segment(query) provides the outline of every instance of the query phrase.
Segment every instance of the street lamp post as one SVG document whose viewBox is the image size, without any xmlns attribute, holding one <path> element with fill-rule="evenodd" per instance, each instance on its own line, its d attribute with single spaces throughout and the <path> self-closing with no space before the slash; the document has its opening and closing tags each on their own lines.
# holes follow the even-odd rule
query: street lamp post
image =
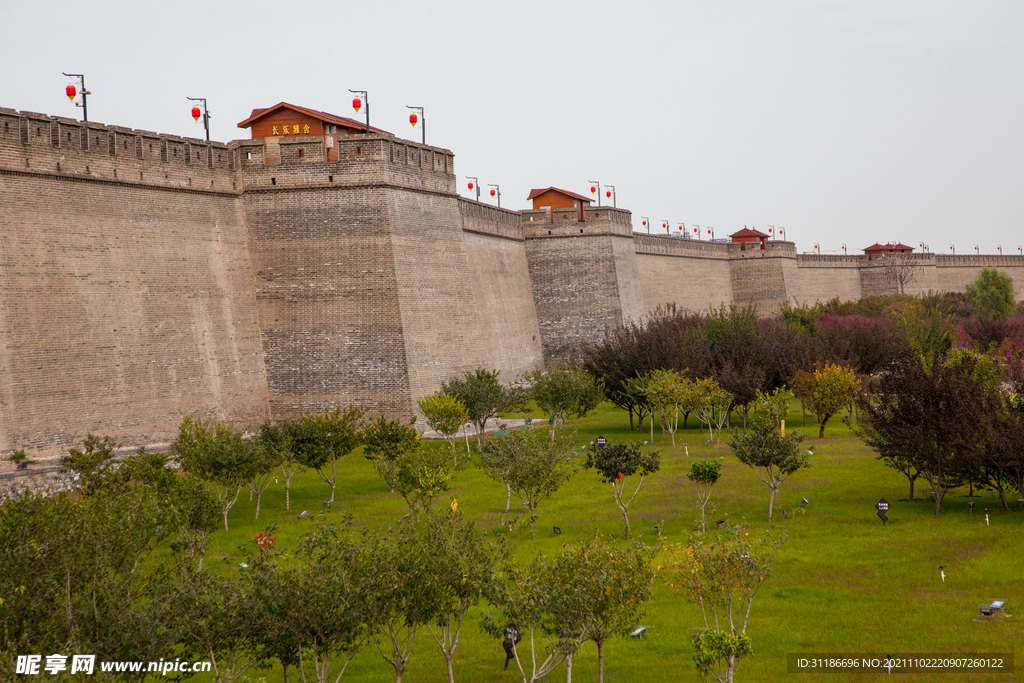
<svg viewBox="0 0 1024 683">
<path fill-rule="evenodd" d="M 407 108 L 418 111 L 419 113 L 419 117 L 415 112 L 410 114 L 409 119 L 412 126 L 415 127 L 419 123 L 421 131 L 421 141 L 425 146 L 425 116 L 423 107 L 419 107 L 406 105 Z"/>
<path fill-rule="evenodd" d="M 357 113 L 364 103 L 365 104 L 366 116 L 366 135 L 370 134 L 370 119 L 368 97 L 367 91 L 361 91 L 349 89 L 349 92 L 362 96 L 362 101 L 358 96 L 352 100 L 353 107 Z"/>
<path fill-rule="evenodd" d="M 771 235 L 773 240 L 775 239 L 774 228 L 775 226 L 769 224 L 767 227 L 769 227 L 769 232 Z"/>
<path fill-rule="evenodd" d="M 643 220 L 642 226 L 643 225 L 647 230 L 648 234 L 650 234 L 650 221 L 649 217 L 640 216 Z"/>
<path fill-rule="evenodd" d="M 600 197 L 601 185 L 599 181 L 586 181 L 592 184 L 591 189 L 591 194 L 596 194 L 598 202 L 598 207 L 602 206 Z"/>
<path fill-rule="evenodd" d="M 700 225 L 698 224 L 694 224 L 694 226 L 693 230 L 699 242 L 701 238 L 700 227 Z"/>
<path fill-rule="evenodd" d="M 785 241 L 785 228 L 780 226 L 778 229 L 778 233 L 782 236 L 783 241 Z"/>
<path fill-rule="evenodd" d="M 949 248 L 954 256 L 955 256 L 955 247 L 952 243 L 951 245 L 950 243 Z"/>
<path fill-rule="evenodd" d="M 71 74 L 62 72 L 63 75 L 70 77 L 76 77 L 80 80 L 82 102 L 81 104 L 75 103 L 75 106 L 80 106 L 83 110 L 83 122 L 88 122 L 87 107 L 87 96 L 92 93 L 87 90 L 84 81 L 84 74 Z M 73 103 L 76 90 L 73 85 L 69 85 L 66 90 L 66 93 Z"/>
<path fill-rule="evenodd" d="M 209 121 L 210 116 L 208 113 L 206 98 L 197 98 L 187 97 L 188 100 L 202 103 L 202 116 L 206 137 L 206 141 L 210 142 Z M 192 109 L 192 117 L 198 122 L 198 115 L 199 107 L 195 105 Z"/>
<path fill-rule="evenodd" d="M 604 186 L 611 189 L 606 192 L 606 197 L 611 198 L 613 202 L 613 208 L 617 208 L 616 195 L 615 190 L 615 186 L 611 185 Z"/>
<path fill-rule="evenodd" d="M 488 186 L 493 188 L 490 193 L 492 197 L 496 197 L 498 209 L 500 207 L 500 197 L 501 195 L 500 190 L 500 186 L 496 184 L 488 184 Z"/>
<path fill-rule="evenodd" d="M 663 223 L 662 227 L 667 230 L 666 231 L 666 235 L 670 235 L 669 221 L 667 219 L 663 219 Z"/>
<path fill-rule="evenodd" d="M 465 176 L 471 181 L 468 185 L 468 189 L 472 191 L 475 189 L 476 193 L 476 200 L 479 201 L 480 197 L 480 193 L 479 182 L 477 177 Z"/>
<path fill-rule="evenodd" d="M 847 246 L 844 242 L 842 245 L 842 249 L 845 256 L 847 253 Z"/>
<path fill-rule="evenodd" d="M 714 228 L 708 225 L 707 230 L 707 231 L 710 236 L 709 241 L 714 241 Z"/>
</svg>

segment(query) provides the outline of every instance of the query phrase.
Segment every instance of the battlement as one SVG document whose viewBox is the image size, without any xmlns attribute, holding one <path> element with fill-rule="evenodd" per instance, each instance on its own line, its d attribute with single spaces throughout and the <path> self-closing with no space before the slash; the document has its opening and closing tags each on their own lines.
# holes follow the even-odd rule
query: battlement
<svg viewBox="0 0 1024 683">
<path fill-rule="evenodd" d="M 349 135 L 337 140 L 338 162 L 326 161 L 327 148 L 323 137 L 316 136 L 244 140 L 233 143 L 235 164 L 241 171 L 245 191 L 256 191 L 386 185 L 413 190 L 455 195 L 454 154 L 448 150 L 377 135 Z"/>
<path fill-rule="evenodd" d="M 934 255 L 936 267 L 968 266 L 973 267 L 1019 267 L 1024 266 L 1024 256 L 1017 255 Z"/>
<path fill-rule="evenodd" d="M 741 244 L 736 242 L 726 243 L 731 258 L 736 259 L 767 258 L 795 258 L 796 254 L 795 243 L 786 241 L 775 241 L 769 240 L 764 243 L 764 249 L 749 246 L 744 251 Z"/>
<path fill-rule="evenodd" d="M 727 260 L 730 256 L 730 245 L 723 243 L 714 243 L 706 241 L 640 233 L 634 233 L 633 238 L 637 254 Z"/>
<path fill-rule="evenodd" d="M 611 234 L 633 238 L 631 215 L 631 211 L 609 207 L 586 207 L 584 213 L 584 220 L 580 222 L 578 208 L 554 208 L 546 207 L 542 209 L 521 211 L 524 234 L 527 239 L 546 237 L 577 237 L 581 235 L 600 235 Z"/>
<path fill-rule="evenodd" d="M 797 267 L 807 267 L 820 268 L 824 267 L 841 268 L 860 268 L 875 262 L 869 261 L 867 255 L 844 255 L 822 254 L 796 254 Z M 880 266 L 884 262 L 879 259 Z"/>
<path fill-rule="evenodd" d="M 459 209 L 462 220 L 462 227 L 464 231 L 490 235 L 520 241 L 524 239 L 521 214 L 517 211 L 497 207 L 460 197 L 459 202 Z"/>
<path fill-rule="evenodd" d="M 237 193 L 229 146 L 222 143 L 170 135 L 93 122 L 83 122 L 67 118 L 0 108 L 0 171 L 48 175 L 80 180 L 125 183 L 180 190 Z"/>
</svg>

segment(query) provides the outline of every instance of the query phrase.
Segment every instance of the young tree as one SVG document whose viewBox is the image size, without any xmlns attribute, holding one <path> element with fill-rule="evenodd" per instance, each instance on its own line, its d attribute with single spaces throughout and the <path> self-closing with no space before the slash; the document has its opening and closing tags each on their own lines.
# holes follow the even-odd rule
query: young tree
<svg viewBox="0 0 1024 683">
<path fill-rule="evenodd" d="M 716 449 L 720 447 L 721 432 L 728 420 L 733 400 L 733 395 L 719 387 L 713 378 L 703 378 L 695 382 L 695 388 L 694 411 L 700 421 L 708 426 L 710 438 L 716 438 Z"/>
<path fill-rule="evenodd" d="M 569 435 L 561 431 L 552 439 L 540 429 L 525 431 L 516 431 L 488 442 L 487 448 L 493 456 L 494 462 L 508 463 L 507 482 L 509 490 L 517 496 L 530 511 L 531 538 L 534 538 L 534 529 L 539 502 L 556 491 L 572 476 L 575 470 L 575 434 Z"/>
<path fill-rule="evenodd" d="M 984 267 L 976 279 L 966 285 L 966 299 L 979 312 L 994 317 L 1000 317 L 1012 312 L 1015 306 L 1014 286 L 1010 276 L 994 267 Z"/>
<path fill-rule="evenodd" d="M 485 433 L 487 422 L 499 412 L 517 409 L 525 404 L 525 392 L 518 387 L 502 385 L 499 381 L 500 370 L 489 371 L 479 367 L 475 372 L 466 372 L 462 378 L 455 378 L 446 383 L 442 383 L 442 392 L 460 399 L 466 407 L 470 421 L 476 426 L 478 449 L 482 448 L 481 436 Z"/>
<path fill-rule="evenodd" d="M 648 389 L 651 382 L 651 375 L 648 373 L 625 380 L 622 384 L 624 392 L 628 394 L 632 399 L 641 417 L 640 421 L 642 429 L 642 415 L 646 414 L 650 415 L 650 438 L 652 445 L 654 442 L 654 414 L 655 408 L 652 403 L 651 394 Z"/>
<path fill-rule="evenodd" d="M 701 511 L 701 527 L 702 533 L 706 532 L 705 510 L 711 495 L 712 488 L 721 476 L 722 466 L 721 461 L 699 460 L 691 463 L 690 471 L 687 475 L 688 479 L 694 482 Z"/>
<path fill-rule="evenodd" d="M 588 448 L 585 467 L 596 469 L 605 483 L 612 483 L 615 503 L 623 515 L 625 523 L 625 538 L 629 536 L 628 508 L 643 487 L 647 476 L 656 473 L 660 468 L 660 459 L 658 451 L 645 451 L 640 443 L 615 442 L 608 443 L 601 447 L 592 442 Z M 636 487 L 629 499 L 625 499 L 625 478 L 630 477 L 639 472 L 640 477 Z"/>
<path fill-rule="evenodd" d="M 692 536 L 688 544 L 676 547 L 671 563 L 673 581 L 668 585 L 681 591 L 701 608 L 704 630 L 694 637 L 694 660 L 699 672 L 721 683 L 732 683 L 736 670 L 744 658 L 753 652 L 752 642 L 746 631 L 753 602 L 761 586 L 770 575 L 773 568 L 773 560 L 786 539 L 785 534 L 776 540 L 768 534 L 752 539 L 745 525 L 740 524 L 708 539 L 703 533 Z"/>
<path fill-rule="evenodd" d="M 440 434 L 449 444 L 452 452 L 453 466 L 457 467 L 455 440 L 457 433 L 469 419 L 469 415 L 464 403 L 457 397 L 449 395 L 443 392 L 438 392 L 418 399 L 418 405 L 426 420 L 428 427 Z M 465 433 L 467 452 L 468 457 L 470 454 L 468 435 L 468 429 Z"/>
<path fill-rule="evenodd" d="M 813 388 L 808 398 L 809 408 L 818 416 L 820 424 L 819 438 L 823 438 L 826 424 L 830 417 L 835 413 L 850 404 L 856 397 L 860 387 L 860 383 L 852 369 L 830 364 L 816 369 L 813 374 Z"/>
<path fill-rule="evenodd" d="M 269 443 L 264 439 L 262 431 L 251 439 L 251 451 L 253 460 L 251 464 L 249 479 L 246 483 L 250 491 L 250 500 L 254 494 L 256 501 L 255 520 L 259 517 L 262 495 L 272 483 L 274 471 L 282 464 L 286 456 L 285 452 L 278 448 L 279 444 L 275 443 Z"/>
<path fill-rule="evenodd" d="M 428 546 L 417 534 L 414 526 L 406 522 L 396 535 L 385 542 L 374 543 L 368 555 L 364 579 L 374 621 L 371 637 L 383 659 L 395 669 L 396 683 L 400 683 L 414 650 L 415 637 L 420 627 L 438 619 L 442 610 L 441 602 L 443 591 L 438 590 L 436 578 L 430 571 L 432 558 L 428 556 Z"/>
<path fill-rule="evenodd" d="M 663 425 L 671 435 L 672 445 L 676 446 L 674 436 L 678 426 L 679 408 L 684 405 L 694 405 L 694 384 L 678 372 L 674 370 L 655 370 L 647 376 L 643 390 L 649 406 L 660 414 Z M 652 421 L 652 444 L 653 442 L 653 419 Z"/>
<path fill-rule="evenodd" d="M 295 475 L 305 470 L 297 459 L 290 440 L 291 428 L 273 425 L 269 420 L 261 426 L 260 439 L 265 448 L 276 451 L 280 460 L 279 468 L 285 481 L 286 505 L 286 511 L 290 510 L 290 488 L 291 482 Z"/>
<path fill-rule="evenodd" d="M 571 546 L 552 559 L 548 576 L 549 610 L 563 640 L 594 641 L 598 650 L 598 683 L 604 682 L 604 646 L 610 638 L 628 634 L 643 616 L 645 603 L 650 600 L 654 573 L 650 563 L 659 548 L 650 548 L 638 543 L 621 548 L 599 536 Z M 572 660 L 576 650 L 568 648 L 566 657 L 567 667 L 567 683 L 571 683 Z"/>
<path fill-rule="evenodd" d="M 251 478 L 257 465 L 254 441 L 245 439 L 243 432 L 235 430 L 232 425 L 213 418 L 206 420 L 196 416 L 187 416 L 180 426 L 178 438 L 172 449 L 174 456 L 183 470 L 191 476 L 211 482 L 215 488 L 215 495 L 221 506 L 225 530 L 228 530 L 228 512 L 237 501 L 242 485 Z"/>
<path fill-rule="evenodd" d="M 423 531 L 427 557 L 429 561 L 428 571 L 432 579 L 431 585 L 437 593 L 433 596 L 439 610 L 437 625 L 428 622 L 427 627 L 445 658 L 449 683 L 454 683 L 453 661 L 465 615 L 469 608 L 478 604 L 481 598 L 492 593 L 497 579 L 496 570 L 500 563 L 508 559 L 508 550 L 503 544 L 490 540 L 477 531 L 473 523 L 466 520 L 462 511 L 455 506 L 450 515 L 439 515 L 431 518 Z"/>
<path fill-rule="evenodd" d="M 784 435 L 777 417 L 778 409 L 771 397 L 762 394 L 754 403 L 755 414 L 745 434 L 735 434 L 730 445 L 740 462 L 751 468 L 755 473 L 770 489 L 768 521 L 772 520 L 774 506 L 778 499 L 778 491 L 784 480 L 799 469 L 809 465 L 809 453 L 802 448 L 803 434 L 792 429 Z"/>
<path fill-rule="evenodd" d="M 366 457 L 372 460 L 375 470 L 392 492 L 398 492 L 407 503 L 411 516 L 415 516 L 418 509 L 423 509 L 429 516 L 433 499 L 442 491 L 447 490 L 451 477 L 445 455 L 422 445 L 419 434 L 411 424 L 405 426 L 398 420 L 388 420 L 382 415 L 366 424 L 363 431 Z"/>
<path fill-rule="evenodd" d="M 530 393 L 539 408 L 548 414 L 552 425 L 557 424 L 558 420 L 566 421 L 581 418 L 596 407 L 604 397 L 604 389 L 602 383 L 580 367 L 564 365 L 560 365 L 545 371 L 539 368 L 526 375 L 526 379 L 532 386 Z"/>
<path fill-rule="evenodd" d="M 800 401 L 802 413 L 803 427 L 807 427 L 807 420 L 806 415 L 807 407 L 813 399 L 813 395 L 816 384 L 815 373 L 804 370 L 798 370 L 795 374 L 789 385 L 790 390 L 796 398 Z"/>
<path fill-rule="evenodd" d="M 331 493 L 330 502 L 334 503 L 337 476 L 340 464 L 344 458 L 361 444 L 359 423 L 366 411 L 356 405 L 345 408 L 338 408 L 321 413 L 304 415 L 297 420 L 282 425 L 296 459 L 301 465 L 314 469 L 324 482 L 330 486 Z"/>
<path fill-rule="evenodd" d="M 509 643 L 523 683 L 534 683 L 549 674 L 565 660 L 567 656 L 575 652 L 583 638 L 581 615 L 573 610 L 575 605 L 556 599 L 557 580 L 563 577 L 555 576 L 550 560 L 538 555 L 529 565 L 521 566 L 517 564 L 506 566 L 502 582 L 489 595 L 489 602 L 500 610 L 500 618 L 496 618 L 486 611 L 481 625 L 484 632 L 492 637 Z M 519 637 L 528 632 L 530 672 L 525 671 L 519 654 Z M 538 636 L 547 641 L 538 643 Z"/>
</svg>

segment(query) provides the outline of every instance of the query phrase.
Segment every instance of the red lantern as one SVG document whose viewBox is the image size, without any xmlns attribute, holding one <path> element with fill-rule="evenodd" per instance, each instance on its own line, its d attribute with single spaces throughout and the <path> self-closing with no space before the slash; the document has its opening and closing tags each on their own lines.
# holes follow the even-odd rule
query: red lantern
<svg viewBox="0 0 1024 683">
<path fill-rule="evenodd" d="M 769 228 L 769 233 L 772 234 L 773 232 L 773 228 Z"/>
<path fill-rule="evenodd" d="M 469 182 L 468 184 L 468 188 L 469 190 L 473 190 L 474 186 L 474 184 L 473 182 Z"/>
<path fill-rule="evenodd" d="M 709 229 L 708 228 L 707 232 L 710 236 L 711 232 L 711 229 Z"/>
<path fill-rule="evenodd" d="M 361 99 L 357 97 L 353 99 L 352 104 L 354 110 L 358 113 L 362 105 Z"/>
<path fill-rule="evenodd" d="M 698 228 L 696 227 L 694 227 L 693 230 L 695 234 L 698 233 Z"/>
<path fill-rule="evenodd" d="M 77 93 L 76 89 L 74 85 L 68 85 L 66 88 L 66 93 L 69 99 L 73 101 Z"/>
<path fill-rule="evenodd" d="M 609 198 L 611 197 L 611 191 L 606 191 L 606 197 Z"/>
<path fill-rule="evenodd" d="M 201 115 L 201 111 L 198 106 L 194 106 L 191 111 L 191 114 L 195 121 L 198 121 Z"/>
<path fill-rule="evenodd" d="M 410 123 L 413 127 L 415 127 L 418 121 L 418 119 L 417 114 L 413 113 L 409 115 L 409 119 Z"/>
<path fill-rule="evenodd" d="M 493 189 L 490 191 L 490 195 L 493 197 L 495 197 L 496 193 L 496 191 L 497 190 Z"/>
<path fill-rule="evenodd" d="M 591 190 L 592 194 L 596 194 L 597 189 L 595 186 L 591 186 Z"/>
<path fill-rule="evenodd" d="M 642 225 L 646 227 L 647 226 L 647 222 L 646 220 L 642 222 Z"/>
<path fill-rule="evenodd" d="M 667 223 L 663 223 L 662 227 L 665 228 L 669 227 Z"/>
</svg>

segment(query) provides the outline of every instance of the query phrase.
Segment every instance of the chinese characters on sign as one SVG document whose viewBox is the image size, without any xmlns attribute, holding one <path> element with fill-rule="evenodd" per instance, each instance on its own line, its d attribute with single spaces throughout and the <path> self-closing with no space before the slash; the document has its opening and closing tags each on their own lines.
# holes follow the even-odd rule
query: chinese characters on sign
<svg viewBox="0 0 1024 683">
<path fill-rule="evenodd" d="M 16 674 L 39 675 L 43 656 L 39 655 L 18 655 L 16 662 Z M 96 655 L 72 655 L 71 660 L 70 674 L 83 673 L 92 676 L 96 657 Z M 42 668 L 45 673 L 53 675 L 67 671 L 67 656 L 58 654 L 45 656 L 45 663 Z"/>
<path fill-rule="evenodd" d="M 294 125 L 272 126 L 272 136 L 296 135 L 300 135 L 300 125 L 296 124 Z M 310 135 L 310 127 L 308 124 L 301 126 L 301 134 L 306 135 Z"/>
</svg>

